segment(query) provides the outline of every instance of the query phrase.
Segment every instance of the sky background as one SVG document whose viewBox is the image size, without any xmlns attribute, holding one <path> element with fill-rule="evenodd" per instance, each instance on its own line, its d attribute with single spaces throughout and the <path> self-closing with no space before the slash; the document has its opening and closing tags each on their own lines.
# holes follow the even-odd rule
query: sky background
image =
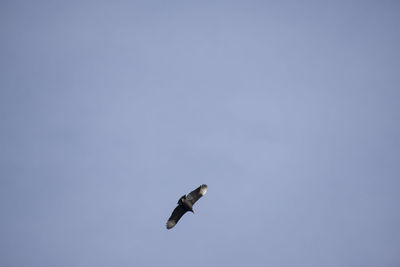
<svg viewBox="0 0 400 267">
<path fill-rule="evenodd" d="M 279 266 L 331 267 L 344 266 L 400 266 L 400 119 L 400 5 L 397 1 L 6 1 L 0 2 L 0 265 L 9 267 L 82 266 L 192 266 Z M 172 231 L 164 227 L 179 197 L 204 183 L 209 186 L 207 194 L 194 206 L 196 214 L 186 214 Z"/>
</svg>

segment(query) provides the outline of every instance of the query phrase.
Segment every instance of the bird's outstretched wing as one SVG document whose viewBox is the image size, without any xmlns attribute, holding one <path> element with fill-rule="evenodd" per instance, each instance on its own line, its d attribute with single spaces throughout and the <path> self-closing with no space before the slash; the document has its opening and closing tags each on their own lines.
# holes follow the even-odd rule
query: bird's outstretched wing
<svg viewBox="0 0 400 267">
<path fill-rule="evenodd" d="M 186 212 L 187 210 L 182 206 L 184 205 L 178 205 L 174 210 L 171 215 L 169 219 L 168 220 L 166 225 L 167 229 L 170 229 L 174 227 L 180 219 Z"/>
<path fill-rule="evenodd" d="M 191 192 L 186 196 L 186 199 L 192 203 L 192 205 L 197 201 L 207 192 L 207 188 L 208 188 L 206 184 L 203 184 Z"/>
</svg>

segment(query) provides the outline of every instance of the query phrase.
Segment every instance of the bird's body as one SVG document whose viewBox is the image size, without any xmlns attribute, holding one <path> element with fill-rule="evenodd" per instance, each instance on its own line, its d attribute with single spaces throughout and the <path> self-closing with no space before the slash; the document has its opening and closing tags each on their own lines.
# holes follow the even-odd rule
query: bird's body
<svg viewBox="0 0 400 267">
<path fill-rule="evenodd" d="M 204 184 L 199 187 L 191 192 L 187 195 L 183 195 L 181 198 L 180 197 L 177 203 L 178 206 L 175 208 L 167 222 L 166 226 L 168 230 L 169 229 L 173 228 L 184 214 L 189 211 L 193 213 L 194 213 L 193 208 L 194 203 L 199 199 L 206 193 L 208 186 Z"/>
</svg>

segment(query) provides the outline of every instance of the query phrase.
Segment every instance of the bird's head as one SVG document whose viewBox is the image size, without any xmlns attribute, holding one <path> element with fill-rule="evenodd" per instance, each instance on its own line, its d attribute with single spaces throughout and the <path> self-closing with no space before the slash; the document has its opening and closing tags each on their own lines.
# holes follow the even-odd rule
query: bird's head
<svg viewBox="0 0 400 267">
<path fill-rule="evenodd" d="M 177 204 L 182 204 L 184 201 L 186 197 L 186 195 L 184 195 L 178 200 Z"/>
</svg>

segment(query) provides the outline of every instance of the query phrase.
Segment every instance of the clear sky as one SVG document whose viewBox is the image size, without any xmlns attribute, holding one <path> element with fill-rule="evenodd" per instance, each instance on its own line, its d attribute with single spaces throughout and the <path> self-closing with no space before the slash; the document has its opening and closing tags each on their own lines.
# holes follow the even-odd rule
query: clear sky
<svg viewBox="0 0 400 267">
<path fill-rule="evenodd" d="M 317 267 L 358 266 L 400 267 L 400 104 L 400 5 L 397 1 L 0 1 L 0 265 L 5 267 L 136 266 L 152 267 L 291 266 Z M 165 225 L 179 197 L 204 183 L 209 186 L 207 194 L 194 206 L 195 214 L 186 214 L 174 229 L 166 230 Z"/>
</svg>

